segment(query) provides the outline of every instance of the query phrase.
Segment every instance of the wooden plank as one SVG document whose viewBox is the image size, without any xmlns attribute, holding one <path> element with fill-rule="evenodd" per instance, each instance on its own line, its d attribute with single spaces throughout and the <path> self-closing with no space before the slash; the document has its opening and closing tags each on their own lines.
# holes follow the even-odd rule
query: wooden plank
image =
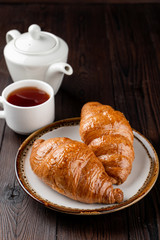
<svg viewBox="0 0 160 240">
<path fill-rule="evenodd" d="M 127 117 L 130 122 L 132 127 L 138 130 L 152 141 L 159 155 L 159 140 L 158 140 L 160 132 L 158 120 L 155 116 L 159 115 L 160 99 L 158 95 L 159 90 L 159 71 L 157 57 L 159 60 L 159 46 L 158 42 L 159 38 L 159 33 L 158 29 L 159 17 L 158 13 L 160 10 L 159 5 L 156 5 L 157 9 L 156 10 L 157 16 L 155 16 L 155 6 L 150 8 L 147 6 L 119 6 L 121 5 L 115 6 L 106 6 L 106 30 L 109 40 L 109 44 L 113 83 L 114 87 L 114 96 L 116 108 L 121 110 Z M 134 229 L 134 231 L 130 231 L 129 236 L 130 239 L 159 239 L 159 234 L 158 230 L 151 219 L 156 219 L 158 225 L 159 221 L 155 206 L 157 206 L 159 202 L 159 198 L 157 195 L 159 180 L 158 180 L 150 195 L 144 199 L 131 209 L 129 209 L 128 216 L 128 229 Z M 144 228 L 144 219 L 150 219 L 150 224 L 146 224 Z M 144 210 L 149 208 L 149 211 Z"/>
<path fill-rule="evenodd" d="M 9 239 L 47 239 L 53 238 L 56 234 L 56 212 L 47 212 L 45 208 L 26 195 L 16 180 L 15 175 L 15 168 L 14 170 L 16 151 L 17 153 L 18 148 L 25 137 L 21 137 L 17 134 L 16 134 L 7 127 L 6 128 L 5 133 L 5 137 L 3 141 L 2 149 L 0 153 L 0 161 L 1 165 L 0 172 L 1 181 L 0 190 L 0 227 L 0 239 L 4 240 Z M 43 228 L 45 224 L 45 231 Z"/>
<path fill-rule="evenodd" d="M 113 104 L 112 99 L 113 99 L 112 92 L 112 84 L 109 80 L 110 76 L 110 64 L 108 56 L 109 54 L 108 46 L 104 29 L 105 24 L 105 20 L 103 12 L 103 7 L 98 7 L 97 5 L 96 11 L 87 6 L 82 6 L 78 8 L 75 6 L 70 7 L 66 7 L 66 12 L 64 20 L 68 26 L 66 26 L 66 31 L 69 47 L 70 45 L 70 53 L 72 57 L 71 64 L 74 69 L 74 73 L 72 77 L 72 84 L 70 78 L 68 78 L 63 82 L 62 89 L 74 97 L 81 102 L 81 106 L 88 101 L 95 101 L 99 100 L 107 104 Z M 107 84 L 108 93 L 105 92 L 106 85 Z M 69 38 L 70 28 L 72 32 Z"/>
<path fill-rule="evenodd" d="M 22 189 L 18 183 L 16 179 L 15 172 L 15 159 L 16 153 L 20 145 L 27 136 L 21 136 L 15 133 L 6 126 L 4 129 L 4 120 L 0 120 L 1 121 L 0 128 L 1 137 L 0 160 L 0 177 L 1 181 L 0 188 L 0 240 L 19 239 L 40 239 L 44 240 L 49 239 L 56 239 L 56 212 L 51 211 L 42 206 L 34 200 L 29 197 Z M 1 31 L 0 46 L 1 53 L 0 58 L 0 88 L 2 89 L 10 83 L 12 82 L 5 64 L 3 54 L 3 49 L 5 45 L 5 35 L 8 30 L 15 28 L 22 32 L 26 31 L 30 23 L 30 20 L 34 22 L 31 16 L 27 20 L 24 25 L 24 16 L 26 19 L 28 8 L 24 7 L 24 5 L 15 6 L 9 5 L 11 6 L 6 6 L 0 7 L 0 15 L 2 19 L 5 19 L 5 21 L 0 23 L 0 33 Z M 18 13 L 14 16 L 13 22 L 9 20 L 8 15 L 12 18 L 14 10 Z M 37 20 L 41 21 L 40 16 L 42 14 L 43 16 L 43 8 L 40 8 L 41 13 L 38 18 Z M 37 10 L 39 10 L 39 7 L 37 5 Z M 21 16 L 23 11 L 23 17 Z M 30 14 L 32 15 L 32 10 Z"/>
<path fill-rule="evenodd" d="M 1 20 L 0 25 L 1 32 L 0 43 L 0 88 L 1 92 L 0 90 L 0 96 L 3 90 L 11 81 L 10 76 L 9 78 L 8 72 L 5 61 L 4 62 L 3 51 L 4 47 L 6 43 L 5 40 L 5 25 L 1 23 L 3 22 Z M 0 150 L 1 148 L 2 142 L 4 137 L 5 121 L 6 120 L 0 119 Z M 0 110 L 3 110 L 3 108 L 0 103 Z"/>
<path fill-rule="evenodd" d="M 64 6 L 63 18 L 61 23 L 63 30 L 65 27 L 65 39 L 67 39 L 70 49 L 69 60 L 74 69 L 74 73 L 72 77 L 65 78 L 58 94 L 62 93 L 63 101 L 63 105 L 70 106 L 68 109 L 69 114 L 76 115 L 76 111 L 79 115 L 83 104 L 89 101 L 99 101 L 114 106 L 114 96 L 112 79 L 111 74 L 111 64 L 109 50 L 110 52 L 108 38 L 105 29 L 106 26 L 105 21 L 105 10 L 103 6 L 96 6 L 96 10 L 88 6 L 81 6 L 77 7 L 75 6 Z M 64 239 L 68 239 L 72 240 L 79 239 L 83 240 L 88 239 L 116 239 L 116 232 L 121 232 L 122 227 L 125 230 L 120 235 L 120 239 L 128 240 L 127 227 L 127 219 L 126 210 L 122 213 L 114 214 L 114 217 L 106 215 L 107 216 L 87 216 L 87 218 L 80 216 L 58 215 L 58 219 L 57 234 L 60 240 Z M 120 224 L 113 224 L 117 221 Z M 69 98 L 71 102 L 68 102 Z M 123 214 L 123 220 L 121 219 Z M 65 103 L 66 99 L 67 103 Z"/>
</svg>

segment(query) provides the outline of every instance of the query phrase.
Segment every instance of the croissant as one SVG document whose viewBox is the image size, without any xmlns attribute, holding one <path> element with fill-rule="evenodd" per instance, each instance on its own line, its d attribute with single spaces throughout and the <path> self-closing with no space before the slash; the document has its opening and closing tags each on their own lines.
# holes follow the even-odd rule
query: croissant
<svg viewBox="0 0 160 240">
<path fill-rule="evenodd" d="M 47 140 L 39 139 L 34 142 L 30 158 L 30 164 L 32 169 L 36 175 L 40 178 L 53 189 L 58 192 L 72 199 L 87 203 L 110 203 L 121 202 L 123 199 L 123 192 L 119 189 L 113 189 L 113 187 L 109 177 L 106 173 L 104 168 L 101 162 L 97 158 L 91 150 L 84 143 L 72 140 L 68 138 L 52 138 Z"/>
<path fill-rule="evenodd" d="M 132 167 L 132 163 L 134 159 L 133 136 L 133 132 L 131 127 L 129 123 L 125 117 L 121 112 L 115 110 L 111 107 L 107 105 L 103 105 L 97 102 L 90 102 L 85 104 L 82 108 L 81 112 L 80 131 L 80 135 L 83 142 L 89 146 L 98 158 L 102 163 L 104 167 L 106 172 L 112 179 L 112 183 L 116 184 L 120 184 L 124 182 L 127 178 L 131 171 Z"/>
</svg>

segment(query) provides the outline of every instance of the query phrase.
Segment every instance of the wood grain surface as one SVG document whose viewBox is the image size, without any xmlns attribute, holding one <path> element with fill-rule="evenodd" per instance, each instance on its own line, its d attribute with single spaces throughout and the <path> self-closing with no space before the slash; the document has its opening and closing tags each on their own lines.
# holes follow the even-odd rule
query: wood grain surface
<svg viewBox="0 0 160 240">
<path fill-rule="evenodd" d="M 122 111 L 130 122 L 131 126 L 142 133 L 153 145 L 160 156 L 160 74 L 160 4 L 154 4 L 52 4 L 43 4 L 28 3 L 14 4 L 0 4 L 0 92 L 12 81 L 4 61 L 3 50 L 5 46 L 5 33 L 12 29 L 17 29 L 21 32 L 25 32 L 32 23 L 38 23 L 44 31 L 49 31 L 63 38 L 68 44 L 70 49 L 68 62 L 72 65 L 75 73 L 71 76 L 65 76 L 61 87 L 55 98 L 56 104 L 56 120 L 80 116 L 81 107 L 88 101 L 97 101 L 110 105 L 118 110 Z M 8 128 L 4 120 L 0 120 L 0 240 L 16 239 L 37 240 L 55 239 L 62 240 L 128 240 L 160 240 L 160 178 L 145 198 L 129 208 L 109 214 L 96 216 L 73 216 L 53 211 L 42 206 L 26 194 L 19 185 L 16 179 L 14 166 L 16 153 L 21 143 L 25 140 L 26 136 L 18 135 Z"/>
</svg>

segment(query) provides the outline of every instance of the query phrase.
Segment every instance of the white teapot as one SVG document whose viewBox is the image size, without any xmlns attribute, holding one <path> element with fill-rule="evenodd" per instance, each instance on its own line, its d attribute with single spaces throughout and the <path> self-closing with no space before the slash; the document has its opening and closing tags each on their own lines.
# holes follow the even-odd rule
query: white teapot
<svg viewBox="0 0 160 240">
<path fill-rule="evenodd" d="M 53 34 L 46 32 L 42 31 L 38 25 L 34 24 L 28 28 L 28 32 L 22 34 L 16 30 L 12 30 L 6 33 L 6 40 L 7 44 L 4 49 L 4 55 L 5 59 L 8 69 L 13 81 L 18 81 L 24 79 L 35 79 L 44 81 L 49 83 L 53 87 L 55 95 L 56 94 L 62 82 L 64 74 L 71 75 L 73 71 L 72 67 L 67 63 L 68 51 L 68 46 L 65 41 L 58 37 Z"/>
</svg>

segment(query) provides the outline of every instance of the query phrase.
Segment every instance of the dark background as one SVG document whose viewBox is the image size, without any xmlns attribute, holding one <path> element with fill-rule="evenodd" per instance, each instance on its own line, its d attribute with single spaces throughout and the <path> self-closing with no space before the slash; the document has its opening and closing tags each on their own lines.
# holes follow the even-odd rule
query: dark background
<svg viewBox="0 0 160 240">
<path fill-rule="evenodd" d="M 133 128 L 142 133 L 153 145 L 159 156 L 160 154 L 160 99 L 159 95 L 160 91 L 160 1 L 111 1 L 86 0 L 80 1 L 67 0 L 47 1 L 15 1 L 0 1 L 0 88 L 1 92 L 12 81 L 5 64 L 3 53 L 6 32 L 12 29 L 16 29 L 23 33 L 27 31 L 28 27 L 34 23 L 40 25 L 42 30 L 52 32 L 65 40 L 68 44 L 70 49 L 68 62 L 73 68 L 74 72 L 72 76 L 65 76 L 61 87 L 55 98 L 56 104 L 56 120 L 80 116 L 81 107 L 88 101 L 98 101 L 107 104 L 124 113 Z M 21 143 L 25 140 L 26 136 L 18 135 L 8 128 L 4 120 L 0 120 L 0 239 L 29 239 L 33 240 L 50 239 L 86 240 L 91 239 L 106 240 L 137 240 L 160 239 L 160 182 L 159 178 L 151 191 L 142 200 L 126 209 L 105 215 L 93 216 L 74 216 L 60 213 L 47 209 L 29 197 L 20 187 L 15 177 L 14 164 L 16 153 Z"/>
</svg>

